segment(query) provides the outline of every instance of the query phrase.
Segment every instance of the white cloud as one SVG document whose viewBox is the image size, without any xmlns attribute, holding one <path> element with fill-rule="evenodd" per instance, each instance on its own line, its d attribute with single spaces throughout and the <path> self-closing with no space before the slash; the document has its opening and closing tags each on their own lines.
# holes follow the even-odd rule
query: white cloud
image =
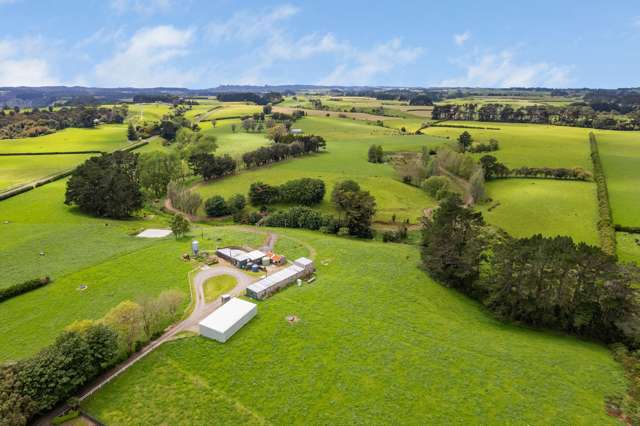
<svg viewBox="0 0 640 426">
<path fill-rule="evenodd" d="M 0 40 L 0 86 L 45 86 L 58 84 L 58 80 L 52 75 L 50 64 L 37 53 L 42 46 L 40 40 L 33 38 L 25 38 L 23 39 L 10 39 Z"/>
<path fill-rule="evenodd" d="M 419 47 L 405 47 L 400 39 L 395 38 L 387 42 L 373 46 L 370 50 L 365 50 L 350 48 L 345 56 L 344 62 L 340 64 L 327 76 L 320 81 L 320 84 L 331 85 L 362 85 L 373 84 L 378 75 L 388 73 L 398 67 L 405 66 L 411 64 L 423 53 L 423 49 Z"/>
<path fill-rule="evenodd" d="M 471 37 L 471 33 L 468 31 L 463 32 L 465 33 L 458 34 L 454 34 L 453 38 L 456 45 L 461 46 L 465 44 Z"/>
<path fill-rule="evenodd" d="M 253 13 L 246 11 L 241 11 L 234 14 L 228 21 L 209 24 L 206 31 L 210 41 L 215 42 L 221 42 L 236 41 L 248 42 L 264 38 L 269 38 L 274 33 L 280 32 L 277 25 L 281 21 L 288 19 L 298 13 L 298 9 L 290 5 L 284 5 L 268 10 L 264 10 L 260 13 Z"/>
<path fill-rule="evenodd" d="M 116 29 L 111 29 L 103 27 L 97 30 L 93 33 L 86 37 L 78 41 L 75 45 L 75 47 L 80 49 L 97 45 L 101 45 L 113 43 L 122 41 L 124 37 L 124 27 L 120 27 Z"/>
<path fill-rule="evenodd" d="M 146 15 L 151 15 L 155 13 L 167 12 L 174 6 L 175 0 L 110 0 L 110 7 L 120 14 L 123 14 L 131 11 Z"/>
<path fill-rule="evenodd" d="M 295 6 L 286 5 L 257 12 L 242 11 L 235 13 L 229 20 L 210 24 L 207 28 L 207 38 L 214 43 L 242 43 L 250 48 L 244 49 L 246 53 L 237 58 L 236 68 L 243 70 L 233 75 L 227 82 L 239 84 L 257 84 L 274 83 L 273 79 L 267 80 L 264 75 L 275 66 L 283 67 L 283 72 L 278 75 L 285 82 L 289 71 L 285 63 L 295 63 L 296 67 L 303 61 L 323 55 L 330 55 L 329 60 L 338 64 L 330 74 L 320 80 L 320 84 L 371 84 L 376 76 L 390 71 L 396 67 L 413 62 L 422 52 L 422 48 L 404 47 L 398 38 L 364 49 L 356 48 L 347 40 L 342 40 L 331 33 L 312 33 L 296 36 L 287 31 L 286 21 L 297 14 L 299 10 Z"/>
<path fill-rule="evenodd" d="M 532 87 L 536 86 L 555 87 L 562 87 L 567 85 L 570 80 L 571 67 L 555 65 L 547 62 L 527 63 L 515 63 L 513 54 L 506 50 L 497 54 L 489 53 L 470 59 L 466 65 L 466 75 L 456 78 L 443 81 L 439 85 L 444 86 L 498 87 Z"/>
<path fill-rule="evenodd" d="M 97 65 L 95 69 L 96 79 L 99 85 L 148 87 L 159 86 L 176 86 L 187 85 L 197 80 L 197 72 L 180 69 L 172 65 L 172 61 L 185 56 L 189 54 L 189 47 L 193 40 L 193 30 L 189 29 L 181 30 L 171 26 L 158 26 L 139 30 L 125 43 L 121 46 L 121 50 L 106 61 Z"/>
</svg>

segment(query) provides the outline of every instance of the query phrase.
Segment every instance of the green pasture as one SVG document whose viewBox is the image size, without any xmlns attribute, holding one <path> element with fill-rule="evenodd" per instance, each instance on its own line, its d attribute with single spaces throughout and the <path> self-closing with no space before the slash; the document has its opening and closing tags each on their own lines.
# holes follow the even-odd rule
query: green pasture
<svg viewBox="0 0 640 426">
<path fill-rule="evenodd" d="M 391 416 L 395 424 L 475 424 L 480 418 L 484 424 L 548 424 L 551 418 L 556 424 L 616 424 L 616 420 L 606 415 L 603 401 L 607 396 L 625 391 L 625 384 L 621 369 L 605 347 L 563 335 L 503 324 L 470 299 L 429 279 L 417 266 L 420 252 L 412 246 L 356 241 L 314 233 L 285 231 L 289 235 L 305 241 L 317 250 L 317 281 L 299 287 L 293 286 L 258 304 L 258 315 L 224 344 L 201 337 L 185 338 L 165 344 L 94 394 L 82 405 L 90 414 L 111 425 L 177 424 L 208 425 L 214 415 L 217 424 L 389 424 Z M 289 324 L 287 316 L 296 315 L 300 321 Z"/>
<path fill-rule="evenodd" d="M 261 181 L 271 184 L 281 184 L 288 180 L 304 177 L 322 178 L 327 185 L 327 194 L 319 209 L 329 212 L 333 211 L 330 201 L 330 193 L 334 184 L 342 179 L 354 179 L 366 190 L 370 191 L 375 196 L 378 206 L 377 220 L 388 221 L 394 213 L 400 221 L 407 219 L 414 223 L 421 217 L 424 208 L 435 206 L 435 201 L 431 199 L 421 190 L 402 183 L 391 166 L 387 164 L 372 164 L 367 161 L 367 150 L 371 144 L 381 144 L 386 151 L 419 150 L 422 145 L 432 146 L 447 140 L 424 136 L 403 136 L 394 131 L 358 121 L 319 117 L 306 117 L 295 124 L 309 134 L 322 135 L 327 141 L 327 152 L 289 160 L 266 167 L 242 171 L 236 175 L 225 178 L 200 186 L 197 190 L 205 199 L 218 194 L 227 197 L 236 193 L 247 194 L 249 186 L 254 182 Z"/>
<path fill-rule="evenodd" d="M 0 156 L 0 191 L 2 191 L 38 180 L 73 168 L 92 156 L 87 154 L 74 154 L 72 155 L 46 155 L 24 156 Z"/>
<path fill-rule="evenodd" d="M 596 131 L 598 145 L 607 181 L 614 222 L 619 225 L 640 227 L 640 132 L 626 132 Z"/>
<path fill-rule="evenodd" d="M 137 103 L 128 105 L 128 116 L 127 120 L 135 123 L 148 122 L 157 122 L 161 121 L 162 117 L 170 113 L 172 109 L 172 105 L 165 103 Z"/>
<path fill-rule="evenodd" d="M 109 124 L 90 129 L 78 128 L 69 128 L 50 134 L 37 137 L 14 139 L 8 139 L 0 140 L 0 154 L 11 153 L 35 153 L 50 152 L 103 151 L 107 152 L 115 150 L 128 144 L 126 133 L 127 128 L 126 125 Z"/>
<path fill-rule="evenodd" d="M 45 287 L 3 302 L 0 308 L 0 361 L 28 356 L 51 342 L 64 327 L 75 320 L 99 318 L 121 301 L 148 295 L 154 296 L 167 289 L 176 289 L 188 294 L 187 272 L 196 266 L 181 260 L 181 254 L 189 251 L 190 237 L 177 241 L 171 237 L 159 240 L 137 238 L 132 235 L 145 228 L 167 227 L 168 218 L 151 216 L 124 221 L 116 221 L 89 217 L 63 204 L 65 181 L 58 181 L 10 199 L 0 202 L 0 262 L 3 266 L 3 272 L 0 276 L 0 288 L 44 275 L 50 275 L 54 282 Z M 249 233 L 238 228 L 208 228 L 194 230 L 194 235 L 205 244 L 209 241 L 218 245 L 238 244 L 258 247 L 264 240 L 264 235 Z M 89 288 L 80 292 L 77 288 L 84 283 Z"/>
<path fill-rule="evenodd" d="M 237 102 L 222 102 L 222 108 L 215 109 L 207 115 L 207 120 L 216 119 L 235 118 L 256 113 L 262 112 L 262 106 L 256 105 L 251 103 Z"/>
<path fill-rule="evenodd" d="M 497 128 L 501 130 L 487 130 L 470 128 L 431 127 L 422 130 L 424 134 L 451 138 L 454 142 L 462 132 L 468 131 L 476 141 L 485 142 L 492 138 L 497 139 L 500 145 L 500 149 L 490 154 L 495 156 L 501 161 L 511 168 L 527 166 L 532 167 L 581 167 L 587 170 L 591 170 L 590 150 L 588 140 L 590 129 L 532 124 L 497 123 L 477 122 L 451 121 L 440 124 L 458 126 L 467 126 L 487 128 Z M 488 153 L 481 153 L 478 157 Z"/>
<path fill-rule="evenodd" d="M 621 233 L 617 233 L 617 253 L 619 257 L 620 261 L 627 262 L 634 262 L 640 265 L 640 234 Z"/>
<path fill-rule="evenodd" d="M 488 196 L 493 200 L 480 207 L 486 222 L 501 227 L 515 237 L 525 237 L 540 233 L 546 236 L 567 235 L 578 241 L 599 245 L 598 233 L 596 227 L 598 218 L 595 183 L 538 179 L 506 179 L 487 182 Z M 489 211 L 489 208 L 499 202 L 498 206 Z"/>
</svg>

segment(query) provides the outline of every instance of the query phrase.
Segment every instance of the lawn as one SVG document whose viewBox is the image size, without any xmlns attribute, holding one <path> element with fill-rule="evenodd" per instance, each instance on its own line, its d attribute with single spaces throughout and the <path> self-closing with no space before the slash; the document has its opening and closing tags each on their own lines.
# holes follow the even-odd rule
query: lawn
<svg viewBox="0 0 640 426">
<path fill-rule="evenodd" d="M 640 181 L 640 132 L 623 132 L 597 131 L 598 145 L 607 181 L 614 222 L 619 225 L 640 227 L 640 191 L 638 185 Z"/>
<path fill-rule="evenodd" d="M 89 154 L 75 154 L 73 155 L 48 155 L 26 156 L 0 156 L 0 191 L 2 191 L 38 180 L 73 168 L 80 164 L 93 155 Z"/>
<path fill-rule="evenodd" d="M 64 327 L 75 320 L 98 318 L 122 300 L 134 299 L 143 295 L 156 295 L 163 290 L 176 289 L 188 294 L 187 272 L 196 266 L 181 260 L 181 254 L 190 250 L 190 238 L 153 240 L 140 239 L 129 235 L 134 231 L 151 227 L 167 227 L 167 218 L 151 216 L 141 220 L 115 221 L 88 217 L 63 204 L 65 181 L 58 181 L 10 199 L 0 202 L 0 262 L 3 266 L 3 272 L 0 276 L 0 288 L 46 274 L 53 278 L 53 284 L 2 303 L 0 310 L 0 361 L 28 356 L 51 342 Z M 193 231 L 205 246 L 209 242 L 218 245 L 234 244 L 260 246 L 265 236 L 235 228 L 198 228 Z M 77 289 L 82 283 L 89 286 L 84 292 Z"/>
<path fill-rule="evenodd" d="M 232 290 L 237 284 L 237 280 L 233 276 L 229 275 L 222 275 L 213 277 L 205 281 L 204 286 L 204 292 L 206 304 L 212 302 L 218 299 L 222 295 Z"/>
<path fill-rule="evenodd" d="M 434 146 L 447 140 L 424 136 L 403 136 L 394 131 L 357 121 L 328 117 L 307 117 L 296 122 L 296 126 L 302 128 L 306 133 L 321 135 L 327 140 L 327 152 L 316 154 L 302 158 L 289 160 L 266 167 L 242 172 L 236 175 L 207 184 L 198 188 L 198 192 L 205 198 L 218 194 L 226 197 L 236 193 L 246 194 L 251 183 L 261 181 L 272 184 L 281 184 L 288 180 L 304 177 L 321 178 L 327 185 L 327 194 L 319 209 L 328 212 L 334 211 L 330 203 L 330 193 L 335 183 L 344 179 L 354 179 L 366 190 L 370 191 L 375 196 L 378 207 L 377 220 L 388 221 L 394 213 L 399 220 L 409 219 L 413 223 L 417 222 L 424 208 L 434 206 L 435 202 L 419 189 L 403 184 L 397 177 L 392 167 L 387 164 L 372 164 L 367 161 L 367 150 L 371 144 L 381 144 L 386 151 L 411 150 L 419 150 L 422 145 Z"/>
<path fill-rule="evenodd" d="M 524 237 L 539 233 L 547 236 L 566 235 L 573 237 L 577 241 L 581 241 L 594 245 L 599 245 L 598 235 L 596 226 L 598 219 L 595 184 L 588 182 L 578 182 L 537 179 L 505 179 L 492 181 L 487 184 L 488 195 L 493 201 L 485 204 L 481 209 L 487 222 L 499 226 L 514 236 Z M 489 212 L 488 209 L 497 202 L 501 204 Z"/>
<path fill-rule="evenodd" d="M 109 425 L 178 424 L 211 424 L 212 418 L 219 424 L 389 424 L 391 414 L 395 424 L 476 424 L 480 418 L 484 424 L 548 424 L 551 418 L 555 424 L 616 424 L 615 420 L 604 413 L 604 397 L 624 391 L 622 371 L 605 347 L 568 337 L 499 323 L 476 303 L 458 293 L 435 283 L 415 266 L 419 260 L 418 250 L 409 246 L 356 241 L 310 233 L 286 231 L 288 235 L 307 241 L 317 250 L 318 280 L 311 285 L 293 286 L 258 305 L 258 315 L 225 344 L 198 337 L 185 338 L 164 345 L 103 388 L 82 405 L 90 413 Z M 291 325 L 285 319 L 294 314 L 301 320 Z"/>
<path fill-rule="evenodd" d="M 126 133 L 127 127 L 124 125 L 112 125 L 103 125 L 92 129 L 76 128 L 69 128 L 50 134 L 38 137 L 0 140 L 0 153 L 24 153 L 92 151 L 112 151 L 128 144 Z"/>
<path fill-rule="evenodd" d="M 589 149 L 588 136 L 591 129 L 531 124 L 496 123 L 452 121 L 440 124 L 460 126 L 468 126 L 488 128 L 497 128 L 501 130 L 487 130 L 443 127 L 432 127 L 422 130 L 425 134 L 450 138 L 454 142 L 462 132 L 468 131 L 476 141 L 485 142 L 492 138 L 498 139 L 500 146 L 500 150 L 490 153 L 511 168 L 527 166 L 532 167 L 581 167 L 587 170 L 592 168 Z M 477 154 L 479 158 L 487 153 Z"/>
</svg>

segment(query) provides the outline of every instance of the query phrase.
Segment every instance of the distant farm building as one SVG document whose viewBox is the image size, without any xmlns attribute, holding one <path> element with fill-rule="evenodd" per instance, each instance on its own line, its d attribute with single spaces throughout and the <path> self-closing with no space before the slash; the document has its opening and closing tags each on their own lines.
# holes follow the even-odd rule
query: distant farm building
<svg viewBox="0 0 640 426">
<path fill-rule="evenodd" d="M 224 343 L 234 334 L 254 317 L 257 313 L 257 305 L 247 301 L 236 298 L 232 298 L 200 322 L 199 327 L 200 335 Z"/>
<path fill-rule="evenodd" d="M 216 250 L 216 255 L 237 267 L 244 269 L 249 265 L 255 264 L 258 265 L 267 265 L 271 263 L 270 257 L 265 253 L 259 250 L 255 250 L 247 252 L 243 249 L 235 247 L 227 247 Z"/>
<path fill-rule="evenodd" d="M 262 279 L 248 287 L 246 291 L 247 296 L 258 300 L 262 300 L 272 295 L 281 289 L 286 287 L 298 279 L 311 275 L 314 271 L 314 265 L 312 260 L 305 258 L 299 258 L 290 266 Z"/>
<path fill-rule="evenodd" d="M 302 129 L 297 128 L 294 128 L 290 129 L 290 134 L 295 135 L 299 135 L 303 133 Z"/>
</svg>

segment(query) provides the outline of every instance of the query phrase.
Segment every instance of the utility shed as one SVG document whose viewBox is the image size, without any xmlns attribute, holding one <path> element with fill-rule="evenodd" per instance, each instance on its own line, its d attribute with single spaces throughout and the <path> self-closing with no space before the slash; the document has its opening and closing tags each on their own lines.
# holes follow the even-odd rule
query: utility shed
<svg viewBox="0 0 640 426">
<path fill-rule="evenodd" d="M 254 250 L 246 254 L 247 257 L 250 262 L 260 262 L 267 255 L 263 252 L 258 250 Z"/>
<path fill-rule="evenodd" d="M 257 314 L 257 305 L 247 301 L 236 298 L 232 298 L 199 323 L 199 329 L 200 335 L 224 343 L 234 334 Z"/>
<path fill-rule="evenodd" d="M 300 258 L 293 262 L 294 264 L 271 275 L 266 277 L 259 281 L 249 286 L 246 291 L 246 295 L 252 298 L 259 300 L 265 299 L 300 278 L 310 275 L 314 270 L 313 261 L 305 258 Z"/>
</svg>

